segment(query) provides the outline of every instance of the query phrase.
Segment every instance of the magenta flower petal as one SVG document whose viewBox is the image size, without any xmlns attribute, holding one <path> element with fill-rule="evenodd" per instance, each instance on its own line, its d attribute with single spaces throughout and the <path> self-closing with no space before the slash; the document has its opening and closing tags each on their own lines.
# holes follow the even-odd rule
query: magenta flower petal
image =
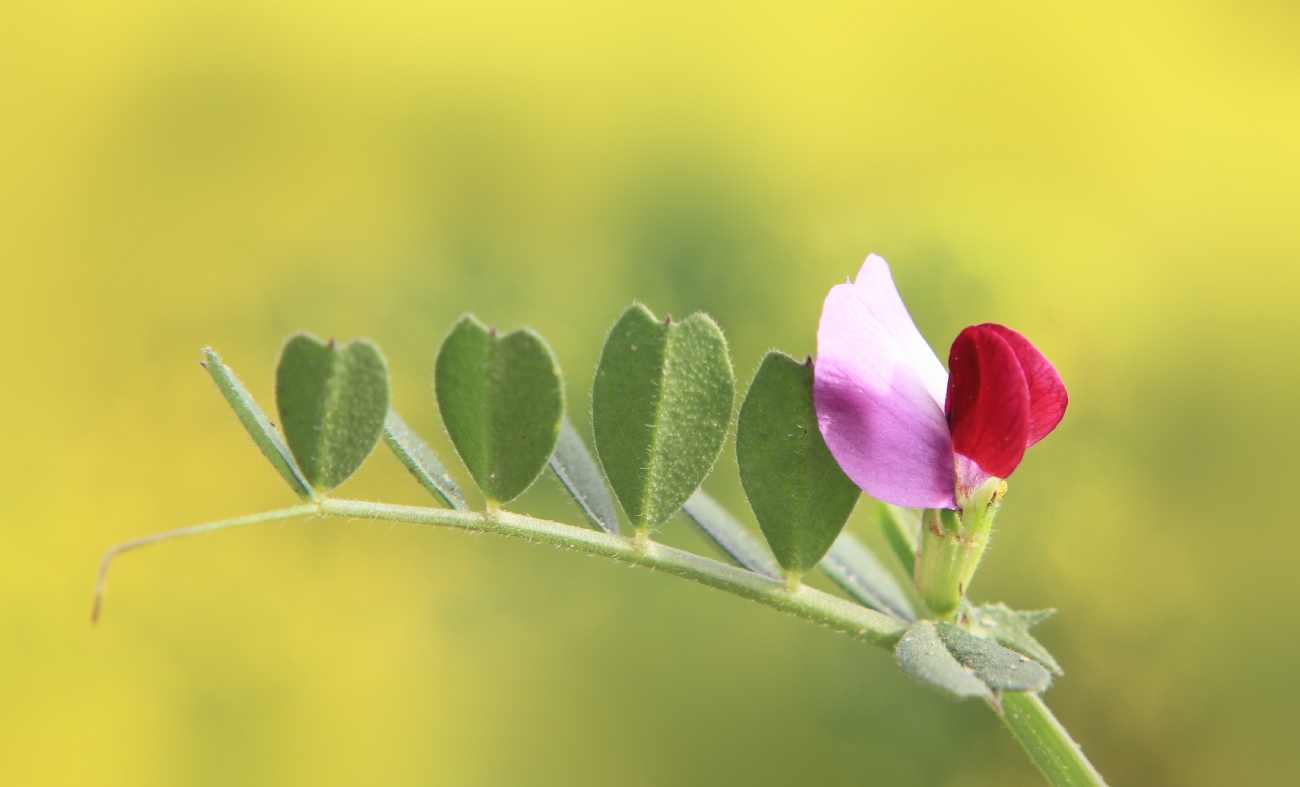
<svg viewBox="0 0 1300 787">
<path fill-rule="evenodd" d="M 1028 444 L 1030 417 L 1030 401 L 1029 386 L 1017 355 L 1008 341 L 987 325 L 965 328 L 953 343 L 949 359 L 950 375 L 946 406 L 955 452 L 975 462 L 985 473 L 1001 478 L 1007 478 L 1020 463 Z M 963 477 L 963 487 L 969 486 Z"/>
<path fill-rule="evenodd" d="M 893 281 L 888 264 L 882 257 L 872 254 L 867 257 L 858 274 L 853 290 L 871 314 L 897 344 L 914 370 L 937 403 L 942 406 L 946 398 L 948 375 L 937 356 L 920 333 L 905 307 Z"/>
<path fill-rule="evenodd" d="M 819 425 L 828 447 L 845 473 L 869 495 L 881 501 L 907 507 L 955 508 L 955 472 L 953 446 L 941 403 L 942 392 L 946 387 L 942 366 L 916 330 L 898 296 L 883 260 L 873 256 L 864 264 L 857 283 L 835 286 L 826 298 L 818 330 L 818 357 L 814 372 L 814 397 Z"/>
<path fill-rule="evenodd" d="M 1029 340 L 1019 333 L 1001 325 L 989 323 L 979 327 L 994 331 L 1006 341 L 1015 353 L 1028 383 L 1030 404 L 1028 447 L 1040 441 L 1056 427 L 1062 419 L 1068 404 L 1068 394 L 1059 374 L 1053 365 Z"/>
</svg>

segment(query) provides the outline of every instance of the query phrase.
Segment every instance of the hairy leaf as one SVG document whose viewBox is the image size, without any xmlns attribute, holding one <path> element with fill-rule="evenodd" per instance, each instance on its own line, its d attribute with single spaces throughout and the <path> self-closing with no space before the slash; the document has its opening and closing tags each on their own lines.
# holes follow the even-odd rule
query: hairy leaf
<svg viewBox="0 0 1300 787">
<path fill-rule="evenodd" d="M 895 648 L 896 660 L 905 672 L 960 698 L 976 696 L 995 699 L 1005 691 L 1026 691 L 1041 692 L 1050 686 L 1051 676 L 1042 666 L 1026 657 L 983 639 L 951 623 L 928 621 L 916 622 L 904 635 Z"/>
<path fill-rule="evenodd" d="M 258 447 L 293 490 L 303 499 L 314 499 L 314 493 L 302 475 L 288 447 L 262 410 L 253 399 L 242 383 L 211 348 L 203 348 L 204 359 L 202 363 L 233 410 Z"/>
<path fill-rule="evenodd" d="M 535 332 L 524 327 L 500 336 L 469 314 L 455 325 L 443 343 L 435 363 L 435 392 L 442 417 L 452 442 L 480 489 L 491 503 L 506 503 L 518 497 L 537 479 L 555 449 L 564 410 L 563 386 L 558 365 L 547 343 Z"/>
<path fill-rule="evenodd" d="M 308 334 L 300 333 L 291 337 L 282 350 L 276 378 L 276 399 L 288 445 L 305 479 L 317 492 L 325 492 L 340 485 L 358 469 L 374 448 L 382 432 L 390 397 L 387 365 L 378 348 L 367 340 L 360 338 L 339 346 L 331 339 L 327 344 Z"/>
<path fill-rule="evenodd" d="M 811 361 L 804 365 L 788 355 L 774 351 L 765 356 L 749 388 L 737 420 L 736 450 L 741 480 L 751 506 L 775 557 L 787 571 L 803 573 L 817 566 L 840 534 L 860 495 L 860 489 L 846 476 L 828 449 L 820 432 L 813 396 Z"/>
<path fill-rule="evenodd" d="M 917 618 L 904 592 L 891 574 L 868 547 L 850 533 L 841 533 L 821 563 L 820 568 L 856 600 L 866 606 L 911 622 Z"/>
<path fill-rule="evenodd" d="M 390 409 L 385 421 L 384 440 L 393 453 L 429 493 L 449 507 L 460 510 L 468 510 L 465 498 L 459 487 L 430 447 L 412 430 L 395 410 Z"/>
<path fill-rule="evenodd" d="M 776 578 L 781 578 L 781 568 L 763 545 L 761 541 L 702 489 L 698 489 L 683 505 L 682 510 L 715 544 L 740 565 L 752 571 Z"/>
<path fill-rule="evenodd" d="M 935 625 L 940 637 L 951 654 L 964 666 L 970 669 L 994 691 L 1023 690 L 1040 692 L 1050 687 L 1051 675 L 1039 663 L 992 642 L 981 638 L 952 623 L 940 622 Z"/>
<path fill-rule="evenodd" d="M 605 532 L 619 535 L 617 516 L 611 496 L 600 470 L 583 441 L 566 416 L 562 420 L 559 436 L 555 450 L 550 459 L 550 467 L 592 524 Z"/>
<path fill-rule="evenodd" d="M 940 636 L 935 621 L 924 620 L 916 623 L 908 629 L 895 647 L 895 658 L 901 669 L 908 674 L 959 698 L 978 697 L 993 699 L 993 692 L 980 678 L 962 666 L 949 650 Z"/>
<path fill-rule="evenodd" d="M 706 315 L 697 313 L 680 323 L 659 320 L 641 304 L 634 304 L 616 321 L 604 345 L 593 385 L 593 422 L 597 454 L 610 484 L 635 528 L 659 526 L 677 512 L 713 467 L 725 438 L 734 399 L 734 378 L 724 337 L 715 323 Z"/>
<path fill-rule="evenodd" d="M 974 633 L 1033 659 L 1055 674 L 1064 675 L 1062 668 L 1048 650 L 1029 633 L 1030 628 L 1055 614 L 1057 610 L 1018 611 L 1009 609 L 1005 604 L 997 603 L 970 608 L 966 612 L 970 628 Z"/>
</svg>

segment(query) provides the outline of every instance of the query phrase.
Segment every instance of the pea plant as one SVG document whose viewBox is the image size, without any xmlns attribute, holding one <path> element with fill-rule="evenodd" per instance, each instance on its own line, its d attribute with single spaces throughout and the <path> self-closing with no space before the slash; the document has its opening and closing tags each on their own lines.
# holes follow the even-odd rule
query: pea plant
<svg viewBox="0 0 1300 787">
<path fill-rule="evenodd" d="M 122 552 L 183 537 L 308 515 L 401 521 L 513 536 L 646 566 L 764 604 L 889 650 L 904 673 L 958 699 L 981 699 L 1008 728 L 1052 786 L 1105 784 L 1040 697 L 1062 668 L 1030 631 L 1054 610 L 1015 611 L 1002 604 L 974 604 L 966 597 L 1012 474 L 1030 446 L 1050 434 L 1065 413 L 1068 396 L 1056 369 L 1023 335 L 997 324 L 964 329 L 951 347 L 947 371 L 911 321 L 884 260 L 872 255 L 853 281 L 831 288 L 818 325 L 816 363 L 773 351 L 764 356 L 736 415 L 736 453 L 741 483 L 767 545 L 700 488 L 723 448 L 733 415 L 735 381 L 725 337 L 712 318 L 698 312 L 679 322 L 634 303 L 616 320 L 605 341 L 590 395 L 595 457 L 568 420 L 561 371 L 545 339 L 527 327 L 501 334 L 467 314 L 447 334 L 434 363 L 434 394 L 449 439 L 487 504 L 475 512 L 439 458 L 390 405 L 388 369 L 380 349 L 363 338 L 340 344 L 299 332 L 284 345 L 274 377 L 279 430 L 213 349 L 204 349 L 203 365 L 256 444 L 302 502 L 290 507 L 148 536 L 110 548 L 101 562 L 91 619 L 98 620 L 110 562 Z M 332 498 L 328 495 L 360 467 L 381 439 L 437 503 L 418 507 Z M 543 520 L 506 510 L 549 466 L 584 514 L 583 526 Z M 844 527 L 863 491 L 875 499 L 878 524 L 916 593 L 906 592 L 888 566 Z M 654 531 L 681 510 L 734 564 L 654 542 Z M 803 584 L 804 575 L 819 569 L 844 590 L 844 598 Z M 620 505 L 631 533 L 622 531 L 614 501 Z"/>
</svg>

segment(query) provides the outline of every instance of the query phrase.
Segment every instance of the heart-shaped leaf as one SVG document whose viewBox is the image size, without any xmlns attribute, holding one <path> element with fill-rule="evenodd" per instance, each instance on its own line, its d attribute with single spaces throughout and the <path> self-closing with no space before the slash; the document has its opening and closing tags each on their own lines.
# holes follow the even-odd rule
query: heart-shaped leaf
<svg viewBox="0 0 1300 787">
<path fill-rule="evenodd" d="M 618 535 L 619 529 L 613 502 L 600 470 L 583 441 L 566 416 L 562 421 L 561 428 L 555 451 L 549 460 L 551 468 L 591 523 L 605 532 Z"/>
<path fill-rule="evenodd" d="M 511 501 L 524 492 L 544 469 L 556 445 L 564 409 L 563 387 L 559 367 L 548 345 L 536 332 L 524 327 L 501 336 L 469 314 L 455 325 L 444 341 L 435 363 L 435 393 L 446 429 L 456 449 L 491 506 Z"/>
<path fill-rule="evenodd" d="M 633 304 L 615 323 L 604 345 L 594 381 L 592 399 L 595 445 L 606 476 L 634 527 L 643 532 L 661 524 L 677 512 L 711 470 L 721 450 L 731 415 L 734 397 L 734 378 L 724 336 L 711 318 L 699 312 L 680 323 L 659 320 L 641 304 Z"/>
<path fill-rule="evenodd" d="M 961 698 L 976 696 L 994 699 L 1005 691 L 1027 691 L 1040 692 L 1050 687 L 1051 675 L 1037 662 L 973 634 L 950 622 L 919 621 L 908 629 L 895 648 L 895 657 L 900 667 L 909 674 Z"/>
<path fill-rule="evenodd" d="M 240 381 L 211 348 L 203 348 L 205 359 L 202 363 L 233 410 L 258 447 L 293 490 L 303 499 L 312 499 L 314 494 L 299 470 L 288 447 L 267 417 Z"/>
<path fill-rule="evenodd" d="M 390 409 L 384 424 L 384 440 L 394 454 L 428 492 L 449 507 L 460 510 L 467 510 L 468 506 L 463 494 L 435 453 L 407 424 L 395 410 Z"/>
<path fill-rule="evenodd" d="M 787 571 L 802 574 L 817 566 L 840 534 L 860 495 L 860 490 L 844 473 L 824 443 L 814 406 L 811 361 L 803 365 L 788 355 L 773 351 L 765 356 L 741 406 L 737 425 L 736 448 L 740 477 L 751 506 L 775 557 Z"/>
<path fill-rule="evenodd" d="M 387 365 L 378 348 L 368 340 L 359 339 L 340 345 L 331 340 L 327 344 L 308 334 L 300 333 L 291 337 L 282 351 L 276 375 L 276 397 L 282 425 L 290 449 L 306 481 L 317 492 L 326 492 L 340 485 L 358 469 L 374 448 L 382 433 L 390 397 Z"/>
</svg>

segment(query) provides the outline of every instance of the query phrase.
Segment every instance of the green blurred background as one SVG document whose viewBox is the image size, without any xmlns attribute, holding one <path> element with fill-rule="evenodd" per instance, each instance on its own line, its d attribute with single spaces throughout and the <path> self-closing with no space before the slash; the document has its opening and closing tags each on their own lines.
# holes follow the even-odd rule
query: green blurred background
<svg viewBox="0 0 1300 787">
<path fill-rule="evenodd" d="M 1027 333 L 1059 366 L 1073 397 L 1065 423 L 1018 471 L 972 597 L 1062 611 L 1039 631 L 1069 672 L 1046 697 L 1113 785 L 1296 785 L 1300 687 L 1295 525 L 1300 168 L 1300 10 L 1289 2 L 790 4 L 753 3 L 26 2 L 0 2 L 0 550 L 0 781 L 6 784 L 887 785 L 1038 785 L 1030 764 L 985 707 L 952 703 L 902 677 L 888 654 L 706 588 L 546 547 L 405 525 L 301 520 L 133 553 L 118 565 L 101 627 L 86 623 L 95 564 L 107 545 L 144 533 L 283 506 L 293 500 L 196 364 L 200 346 L 213 344 L 269 409 L 275 352 L 291 330 L 378 340 L 393 369 L 395 405 L 452 461 L 430 394 L 430 364 L 443 332 L 467 309 L 505 328 L 528 323 L 549 338 L 562 362 L 574 417 L 585 431 L 591 374 L 606 327 L 634 297 L 676 316 L 707 309 L 726 329 L 743 384 L 767 348 L 812 353 L 821 299 L 873 250 L 887 257 L 916 319 L 941 356 L 961 326 L 997 320 Z M 339 495 L 419 504 L 423 492 L 382 448 Z M 576 523 L 581 518 L 546 476 L 515 507 Z M 705 486 L 748 519 L 730 448 Z M 681 520 L 662 539 L 707 552 Z M 869 504 L 849 525 L 875 543 Z"/>
</svg>

